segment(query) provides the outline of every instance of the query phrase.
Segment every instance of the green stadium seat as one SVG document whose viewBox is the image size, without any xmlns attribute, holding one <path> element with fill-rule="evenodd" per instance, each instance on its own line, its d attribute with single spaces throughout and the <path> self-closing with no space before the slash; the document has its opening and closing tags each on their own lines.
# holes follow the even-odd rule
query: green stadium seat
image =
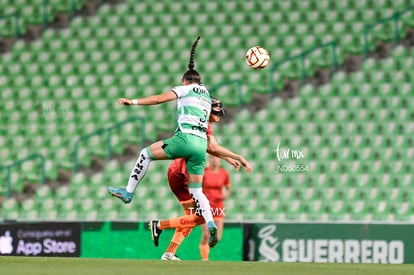
<svg viewBox="0 0 414 275">
<path fill-rule="evenodd" d="M 119 203 L 112 198 L 108 196 L 109 197 L 104 197 L 101 199 L 97 201 L 97 207 L 101 213 L 103 213 L 111 211 L 111 210 L 118 211 L 119 207 Z"/>
<path fill-rule="evenodd" d="M 55 195 L 56 199 L 60 199 L 71 198 L 71 193 L 70 195 L 71 190 L 69 186 L 67 185 L 63 185 L 58 187 L 57 188 L 55 191 Z"/>
<path fill-rule="evenodd" d="M 57 210 L 55 209 L 45 209 L 40 215 L 41 219 L 47 221 L 54 221 L 58 220 L 58 214 L 59 214 Z"/>
<path fill-rule="evenodd" d="M 411 10 L 408 10 L 402 13 L 401 18 L 402 21 L 405 26 L 409 27 L 413 27 L 414 25 L 414 21 L 413 16 L 414 12 L 411 8 Z"/>
<path fill-rule="evenodd" d="M 18 212 L 19 208 L 19 204 L 16 198 L 10 197 L 12 198 L 7 198 L 6 200 L 2 202 L 1 209 L 1 211 L 2 215 L 6 215 L 9 212 Z"/>
<path fill-rule="evenodd" d="M 39 215 L 40 216 L 38 211 L 33 209 L 21 209 L 21 211 L 19 213 L 19 219 L 21 219 L 27 221 L 34 221 L 39 219 Z"/>
<path fill-rule="evenodd" d="M 82 198 L 82 203 L 80 203 L 79 208 L 80 211 L 84 213 L 87 212 L 91 212 L 96 211 L 95 200 L 94 198 L 87 198 L 84 196 L 83 200 Z"/>
<path fill-rule="evenodd" d="M 59 219 L 67 221 L 74 221 L 78 220 L 81 216 L 79 212 L 76 210 L 63 210 L 59 211 L 58 216 Z"/>
<path fill-rule="evenodd" d="M 49 185 L 43 185 L 38 188 L 37 189 L 35 195 L 36 200 L 42 201 L 43 200 L 50 198 L 52 198 L 53 194 L 53 191 Z"/>
<path fill-rule="evenodd" d="M 411 222 L 413 219 L 413 215 L 414 211 L 413 206 L 406 202 L 400 202 L 398 203 L 394 203 L 393 205 L 394 211 L 396 218 L 398 221 L 407 222 Z"/>
<path fill-rule="evenodd" d="M 78 207 L 77 203 L 75 199 L 71 197 L 66 197 L 68 198 L 60 199 L 59 198 L 59 203 L 58 207 L 60 216 L 61 214 L 65 215 L 69 212 L 75 211 L 76 212 L 78 211 Z M 70 212 L 69 215 L 71 215 Z"/>
<path fill-rule="evenodd" d="M 104 219 L 113 220 L 117 220 L 119 217 L 119 211 L 115 210 L 111 210 L 104 213 L 100 212 L 98 216 L 98 218 L 103 220 Z"/>
<path fill-rule="evenodd" d="M 106 186 L 101 186 L 99 187 L 93 188 L 93 189 L 95 193 L 94 193 L 97 198 L 101 199 L 107 196 L 108 195 L 107 188 Z"/>
</svg>

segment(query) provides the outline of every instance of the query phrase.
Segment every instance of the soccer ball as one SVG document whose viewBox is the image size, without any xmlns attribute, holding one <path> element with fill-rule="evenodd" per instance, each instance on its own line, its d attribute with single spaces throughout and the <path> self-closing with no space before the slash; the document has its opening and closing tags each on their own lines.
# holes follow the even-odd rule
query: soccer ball
<svg viewBox="0 0 414 275">
<path fill-rule="evenodd" d="M 264 48 L 260 46 L 254 46 L 247 51 L 246 56 L 246 61 L 248 65 L 252 68 L 257 69 L 262 69 L 266 67 L 269 64 L 270 60 L 270 56 L 268 51 Z"/>
</svg>

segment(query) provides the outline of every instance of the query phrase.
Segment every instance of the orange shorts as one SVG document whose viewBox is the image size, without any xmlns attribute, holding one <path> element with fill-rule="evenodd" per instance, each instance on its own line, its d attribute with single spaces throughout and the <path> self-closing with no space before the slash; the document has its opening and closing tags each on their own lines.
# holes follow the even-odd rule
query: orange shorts
<svg viewBox="0 0 414 275">
<path fill-rule="evenodd" d="M 186 164 L 184 159 L 178 159 L 173 161 L 170 165 L 168 169 L 168 180 L 170 188 L 179 201 L 184 201 L 192 199 L 192 197 L 188 189 L 188 176 L 186 170 Z"/>
</svg>

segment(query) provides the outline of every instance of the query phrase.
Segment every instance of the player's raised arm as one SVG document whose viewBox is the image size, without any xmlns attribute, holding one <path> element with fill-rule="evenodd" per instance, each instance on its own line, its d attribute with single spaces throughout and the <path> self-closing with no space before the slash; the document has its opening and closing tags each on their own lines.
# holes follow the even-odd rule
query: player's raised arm
<svg viewBox="0 0 414 275">
<path fill-rule="evenodd" d="M 177 94 L 171 90 L 168 91 L 162 94 L 157 95 L 153 95 L 143 98 L 135 99 L 119 98 L 118 100 L 119 104 L 124 105 L 155 105 L 163 103 L 177 99 Z"/>
<path fill-rule="evenodd" d="M 247 173 L 251 173 L 253 169 L 252 168 L 250 164 L 244 157 L 239 155 L 224 147 L 218 144 L 214 136 L 213 135 L 209 135 L 207 136 L 208 140 L 208 144 L 207 151 L 210 154 L 220 157 L 220 158 L 227 157 L 231 158 L 240 162 L 243 167 L 245 167 L 245 169 Z"/>
</svg>

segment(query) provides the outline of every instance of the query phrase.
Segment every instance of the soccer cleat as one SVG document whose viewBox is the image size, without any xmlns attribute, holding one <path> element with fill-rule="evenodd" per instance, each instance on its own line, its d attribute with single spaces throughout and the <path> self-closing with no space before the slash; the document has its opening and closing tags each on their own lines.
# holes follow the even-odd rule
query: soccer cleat
<svg viewBox="0 0 414 275">
<path fill-rule="evenodd" d="M 131 202 L 133 197 L 133 193 L 131 193 L 127 192 L 125 188 L 120 188 L 108 187 L 108 192 L 114 197 L 116 197 L 120 199 L 125 203 L 127 204 Z"/>
<path fill-rule="evenodd" d="M 177 257 L 178 256 L 171 254 L 173 253 L 167 253 L 167 252 L 163 254 L 161 258 L 161 260 L 168 260 L 177 261 L 181 261 L 181 259 Z"/>
<path fill-rule="evenodd" d="M 159 220 L 151 220 L 148 224 L 148 226 L 151 231 L 152 239 L 154 243 L 154 244 L 157 248 L 159 244 L 159 237 L 162 232 L 162 230 L 157 227 L 158 221 Z"/>
<path fill-rule="evenodd" d="M 209 221 L 207 225 L 209 233 L 210 233 L 209 239 L 208 241 L 209 247 L 214 247 L 217 243 L 218 242 L 217 235 L 217 228 L 213 221 Z"/>
</svg>

